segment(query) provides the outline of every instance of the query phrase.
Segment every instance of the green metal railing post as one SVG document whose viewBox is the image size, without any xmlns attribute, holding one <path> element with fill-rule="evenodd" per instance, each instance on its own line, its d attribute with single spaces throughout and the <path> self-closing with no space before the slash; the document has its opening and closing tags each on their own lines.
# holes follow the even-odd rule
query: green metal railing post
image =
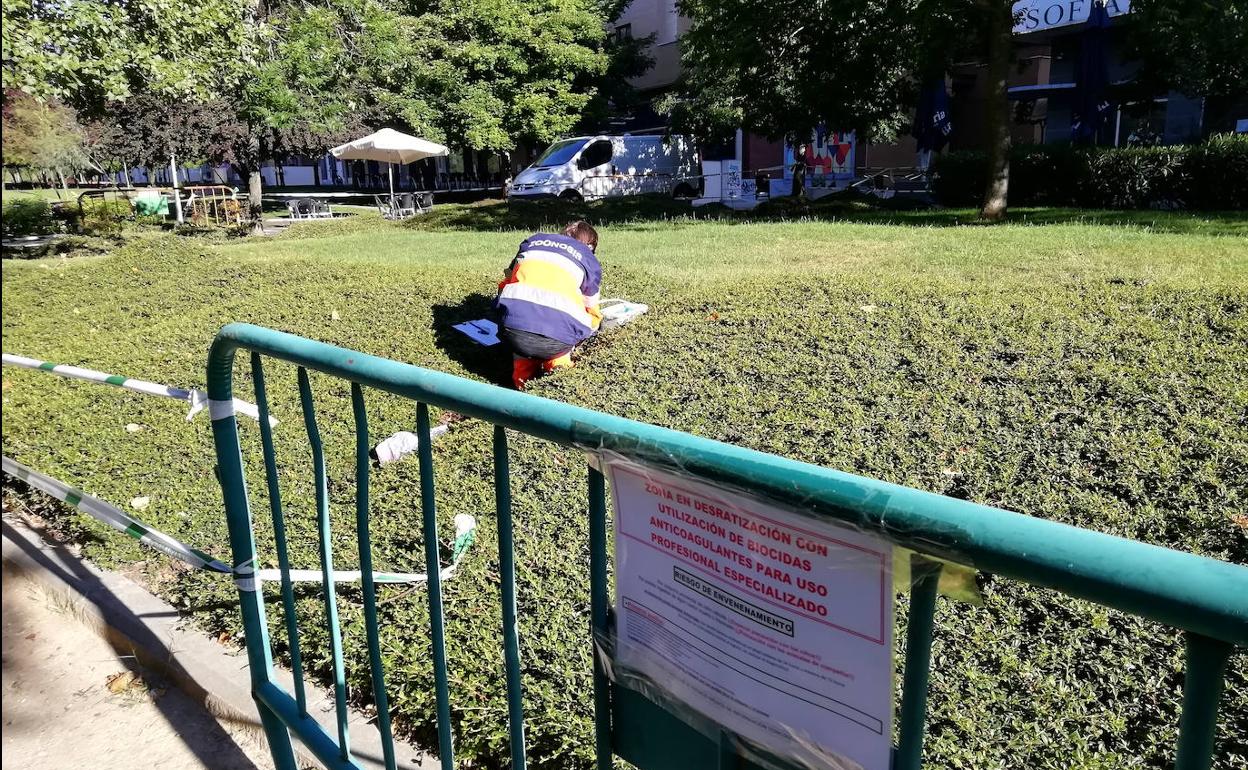
<svg viewBox="0 0 1248 770">
<path fill-rule="evenodd" d="M 594 705 L 596 762 L 598 770 L 612 770 L 612 756 L 610 708 L 610 684 L 596 650 L 596 638 L 606 638 L 608 631 L 609 591 L 607 575 L 607 534 L 605 478 L 598 469 L 590 467 L 588 473 L 591 620 L 591 651 L 594 669 Z"/>
<path fill-rule="evenodd" d="M 369 528 L 369 491 L 370 469 L 368 420 L 361 387 L 353 382 L 351 388 L 356 437 L 356 480 L 357 484 L 356 503 L 357 542 L 360 565 L 366 632 L 370 663 L 370 674 L 383 750 L 383 757 L 387 770 L 397 770 L 379 636 L 379 626 Z"/>
<path fill-rule="evenodd" d="M 894 770 L 917 770 L 921 767 L 930 666 L 930 657 L 938 586 L 942 565 L 914 554 L 911 559 L 911 573 L 914 580 L 910 593 L 910 606 L 908 620 L 902 699 L 899 720 L 899 741 L 893 763 Z"/>
<path fill-rule="evenodd" d="M 209 407 L 217 465 L 217 474 L 222 491 L 247 650 L 253 693 L 273 679 L 273 664 L 262 595 L 254 578 L 256 549 L 232 399 L 232 354 L 224 362 L 210 358 L 208 370 Z M 279 770 L 297 770 L 291 737 L 286 726 L 273 710 L 257 699 L 257 708 L 265 730 L 275 767 Z"/>
<path fill-rule="evenodd" d="M 507 688 L 510 743 L 513 770 L 526 770 L 520 654 L 517 621 L 517 608 L 513 526 L 509 477 L 509 464 L 506 431 L 502 426 L 495 426 L 493 442 L 495 488 L 499 538 L 500 579 L 502 586 L 502 622 Z"/>
<path fill-rule="evenodd" d="M 725 730 L 720 730 L 718 737 L 718 749 L 717 770 L 738 770 L 741 764 L 741 758 L 738 750 L 736 737 L 731 733 Z"/>
<path fill-rule="evenodd" d="M 1218 708 L 1224 686 L 1225 671 L 1234 647 L 1224 642 L 1189 632 L 1185 636 L 1186 657 L 1185 676 L 1179 738 L 1176 760 L 1176 770 L 1208 770 L 1212 763 Z"/>
<path fill-rule="evenodd" d="M 339 753 L 342 759 L 350 761 L 350 751 L 344 663 L 342 652 L 342 641 L 333 575 L 332 548 L 326 465 L 307 370 L 299 366 L 297 375 L 304 420 L 312 453 L 318 528 L 318 547 L 322 573 L 322 590 L 327 622 L 330 633 L 329 637 L 333 670 Z"/>
<path fill-rule="evenodd" d="M 431 629 L 431 640 L 433 649 L 440 757 L 443 770 L 454 770 L 454 760 L 449 699 L 449 678 L 446 660 L 439 550 L 429 413 L 427 404 L 420 401 L 417 405 L 417 421 L 418 451 L 426 561 Z"/>
<path fill-rule="evenodd" d="M 306 697 L 297 617 L 290 571 L 290 566 L 283 510 L 272 435 L 264 374 L 260 354 L 252 353 L 251 361 L 260 425 L 268 495 L 281 577 L 280 581 L 287 636 L 290 649 L 292 674 L 298 713 L 302 716 L 307 717 Z"/>
</svg>

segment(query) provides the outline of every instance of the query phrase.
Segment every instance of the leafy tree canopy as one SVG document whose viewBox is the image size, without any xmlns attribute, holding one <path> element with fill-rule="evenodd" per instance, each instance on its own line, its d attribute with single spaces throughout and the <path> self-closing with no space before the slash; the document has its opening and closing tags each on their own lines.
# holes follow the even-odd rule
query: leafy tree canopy
<svg viewBox="0 0 1248 770">
<path fill-rule="evenodd" d="M 410 82 L 428 101 L 424 126 L 414 121 L 412 127 L 478 149 L 509 150 L 519 142 L 548 142 L 571 130 L 595 93 L 585 82 L 606 72 L 610 60 L 604 44 L 607 7 L 591 0 L 410 0 L 404 9 L 415 55 L 408 59 Z"/>
<path fill-rule="evenodd" d="M 26 168 L 40 171 L 67 170 L 89 166 L 90 161 L 84 149 L 84 135 L 73 109 L 57 103 L 41 102 L 21 92 L 7 94 L 3 115 L 3 161 L 5 166 Z"/>
<path fill-rule="evenodd" d="M 662 105 L 682 126 L 708 135 L 741 126 L 774 138 L 803 132 L 823 121 L 832 127 L 864 129 L 875 136 L 890 135 L 903 125 L 914 90 L 911 75 L 924 54 L 917 45 L 923 36 L 920 21 L 924 3 L 914 0 L 847 0 L 835 3 L 803 0 L 682 0 L 681 10 L 693 23 L 681 41 L 685 78 L 682 88 Z"/>
<path fill-rule="evenodd" d="M 56 2 L 47 0 L 3 0 L 3 82 L 5 90 L 17 89 L 42 99 L 57 99 L 81 111 L 95 112 L 108 102 L 128 97 L 132 92 L 145 89 L 186 98 L 210 99 L 222 95 L 221 86 L 241 63 L 239 54 L 245 52 L 244 0 L 214 0 L 210 2 L 182 3 L 165 0 L 129 0 Z"/>
<path fill-rule="evenodd" d="M 88 123 L 86 127 L 87 148 L 97 165 L 110 171 L 134 166 L 159 167 L 169 163 L 171 150 L 175 152 L 180 162 L 185 164 L 237 162 L 237 150 L 245 142 L 245 129 L 236 119 L 231 105 L 221 100 L 210 102 L 188 101 L 164 98 L 150 92 L 143 92 L 126 100 L 108 104 L 107 116 Z"/>
<path fill-rule="evenodd" d="M 1215 97 L 1243 97 L 1248 94 L 1248 0 L 1132 0 L 1131 13 L 1126 16 L 1128 54 L 1142 63 L 1139 78 L 1141 85 L 1155 89 L 1172 89 L 1192 95 Z"/>
</svg>

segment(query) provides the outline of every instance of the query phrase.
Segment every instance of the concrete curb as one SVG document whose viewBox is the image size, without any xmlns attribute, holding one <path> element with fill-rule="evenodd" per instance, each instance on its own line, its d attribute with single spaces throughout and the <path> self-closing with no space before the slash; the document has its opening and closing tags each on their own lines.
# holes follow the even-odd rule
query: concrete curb
<svg viewBox="0 0 1248 770">
<path fill-rule="evenodd" d="M 264 737 L 251 696 L 247 657 L 242 651 L 230 651 L 193 628 L 187 628 L 179 611 L 125 576 L 100 570 L 62 545 L 45 540 L 25 522 L 6 516 L 3 522 L 3 567 L 41 585 L 47 592 L 64 601 L 66 608 L 117 648 L 135 655 L 144 665 L 162 674 L 215 716 Z M 353 758 L 362 768 L 384 770 L 380 733 L 363 713 L 352 710 L 349 722 Z M 336 734 L 333 694 L 307 682 L 308 711 L 331 736 Z M 437 767 L 436 761 L 409 745 L 395 741 L 396 766 L 412 770 Z M 320 766 L 298 741 L 294 742 L 300 764 L 311 767 Z M 288 671 L 277 669 L 278 680 L 289 691 L 293 691 L 293 679 Z"/>
</svg>

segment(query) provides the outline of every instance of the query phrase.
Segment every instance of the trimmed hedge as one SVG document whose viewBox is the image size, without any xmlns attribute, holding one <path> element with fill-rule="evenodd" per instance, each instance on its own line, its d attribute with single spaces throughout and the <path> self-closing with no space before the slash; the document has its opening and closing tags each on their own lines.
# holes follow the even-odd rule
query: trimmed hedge
<svg viewBox="0 0 1248 770">
<path fill-rule="evenodd" d="M 1067 145 L 1029 145 L 1012 148 L 1009 199 L 1013 205 L 1081 206 L 1095 208 L 1134 209 L 1156 208 L 1169 209 L 1237 210 L 1248 208 L 1248 135 L 1218 135 L 1199 145 L 1181 145 L 1147 148 L 1084 148 Z M 976 205 L 982 198 L 988 175 L 986 153 L 975 151 L 949 152 L 934 161 L 932 189 L 938 201 L 946 205 Z"/>
</svg>

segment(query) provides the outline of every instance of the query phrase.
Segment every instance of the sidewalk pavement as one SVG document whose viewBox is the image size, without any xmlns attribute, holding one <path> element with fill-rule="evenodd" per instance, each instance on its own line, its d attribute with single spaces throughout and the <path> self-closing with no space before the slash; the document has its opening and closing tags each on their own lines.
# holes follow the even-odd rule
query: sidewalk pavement
<svg viewBox="0 0 1248 770">
<path fill-rule="evenodd" d="M 218 721 L 197 703 L 124 650 L 118 650 L 72 615 L 72 609 L 37 583 L 5 569 L 3 589 L 3 768 L 49 770 L 86 766 L 175 770 L 268 770 L 272 767 L 266 744 L 253 728 Z"/>
<path fill-rule="evenodd" d="M 187 623 L 180 612 L 125 576 L 97 568 L 66 546 L 48 539 L 39 521 L 6 512 L 3 519 L 4 613 L 4 768 L 70 768 L 90 766 L 143 770 L 171 768 L 269 769 L 268 751 L 251 693 L 247 657 L 241 650 L 225 647 Z M 354 761 L 365 770 L 384 770 L 380 734 L 368 714 L 352 709 L 348 719 Z M 307 682 L 308 712 L 330 736 L 336 732 L 333 692 Z M 104 640 L 104 648 L 87 648 L 86 638 L 60 642 L 41 636 L 44 622 L 55 626 L 58 613 L 66 624 L 77 622 L 89 636 Z M 396 766 L 408 770 L 435 770 L 438 760 L 403 742 L 395 741 Z M 186 765 L 172 755 L 158 758 L 144 742 L 150 732 L 184 744 Z M 135 695 L 134 709 L 143 704 L 142 716 L 131 723 L 105 708 L 117 694 Z M 53 599 L 42 603 L 48 614 L 38 615 L 39 599 L 22 603 L 20 576 Z M 174 696 L 178 689 L 208 722 L 186 723 Z M 143 681 L 113 679 L 109 698 L 98 694 L 99 679 L 128 671 Z M 92 741 L 112 733 L 118 736 L 113 757 Z M 318 766 L 309 751 L 296 741 L 296 758 L 302 766 Z M 294 684 L 289 671 L 275 669 L 277 682 L 289 692 Z M 245 737 L 263 749 L 257 752 L 246 747 Z M 10 584 L 19 588 L 17 594 L 9 594 Z M 209 714 L 217 716 L 215 731 Z"/>
</svg>

